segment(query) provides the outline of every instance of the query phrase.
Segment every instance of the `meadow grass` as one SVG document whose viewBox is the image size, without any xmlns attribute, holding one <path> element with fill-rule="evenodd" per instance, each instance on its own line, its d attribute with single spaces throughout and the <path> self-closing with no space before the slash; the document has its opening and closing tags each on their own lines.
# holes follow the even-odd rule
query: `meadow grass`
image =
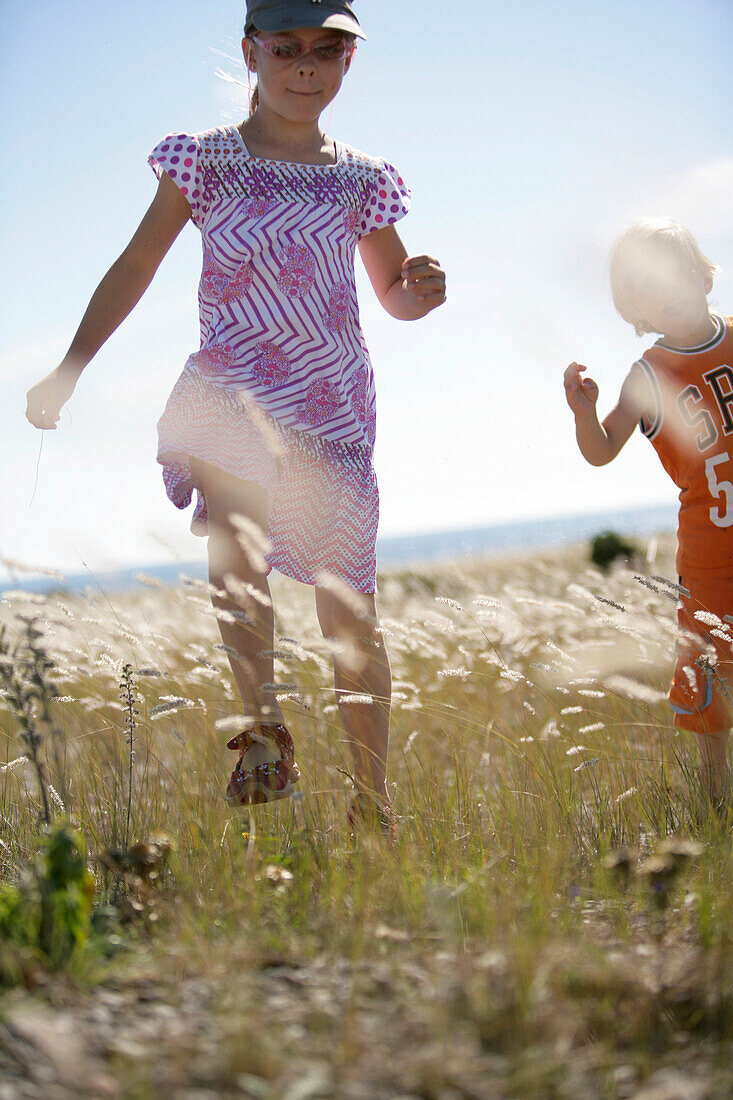
<svg viewBox="0 0 733 1100">
<path fill-rule="evenodd" d="M 367 835 L 354 842 L 346 822 L 350 763 L 331 680 L 329 647 L 319 635 L 310 591 L 276 579 L 276 682 L 303 774 L 298 795 L 285 804 L 234 813 L 221 796 L 234 757 L 224 748 L 229 723 L 241 710 L 205 586 L 197 582 L 164 589 L 148 578 L 140 589 L 122 594 L 4 594 L 0 614 L 11 634 L 33 615 L 54 665 L 56 740 L 45 744 L 47 776 L 59 805 L 84 836 L 89 855 L 164 833 L 176 845 L 156 904 L 120 936 L 125 949 L 91 969 L 78 963 L 75 980 L 87 991 L 123 975 L 152 975 L 173 1004 L 181 982 L 203 978 L 209 991 L 205 1011 L 221 1040 L 203 1082 L 220 1094 L 285 1097 L 635 1096 L 673 1075 L 695 1082 L 695 1096 L 723 1097 L 732 1091 L 733 977 L 730 810 L 714 810 L 700 788 L 693 739 L 672 729 L 666 699 L 675 635 L 673 587 L 651 576 L 674 579 L 673 541 L 663 538 L 646 546 L 646 561 L 605 574 L 587 564 L 584 548 L 387 573 L 380 579 L 380 610 L 394 677 L 389 778 L 401 823 L 396 844 Z M 19 721 L 10 707 L 0 713 L 1 874 L 11 882 L 30 857 L 39 836 L 40 789 L 18 740 Z M 196 1082 L 196 1040 L 185 1030 L 136 1057 L 117 1056 L 114 1073 L 132 1097 Z M 701 847 L 699 856 L 660 857 L 661 869 L 649 862 L 668 836 L 694 837 Z M 120 889 L 93 861 L 100 904 Z M 621 847 L 632 852 L 614 871 L 603 862 Z"/>
</svg>

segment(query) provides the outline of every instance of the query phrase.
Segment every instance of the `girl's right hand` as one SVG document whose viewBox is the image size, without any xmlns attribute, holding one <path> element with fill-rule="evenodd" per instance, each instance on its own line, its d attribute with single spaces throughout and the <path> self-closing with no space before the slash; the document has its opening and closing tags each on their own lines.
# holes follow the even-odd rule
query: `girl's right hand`
<svg viewBox="0 0 733 1100">
<path fill-rule="evenodd" d="M 599 392 L 596 382 L 591 378 L 582 376 L 582 372 L 587 370 L 586 366 L 573 362 L 567 368 L 564 375 L 564 382 L 566 398 L 569 406 L 576 415 L 594 411 L 597 403 Z"/>
<path fill-rule="evenodd" d="M 32 425 L 40 429 L 53 430 L 57 427 L 61 409 L 73 394 L 80 372 L 64 361 L 53 371 L 28 391 L 27 400 L 26 417 Z"/>
</svg>

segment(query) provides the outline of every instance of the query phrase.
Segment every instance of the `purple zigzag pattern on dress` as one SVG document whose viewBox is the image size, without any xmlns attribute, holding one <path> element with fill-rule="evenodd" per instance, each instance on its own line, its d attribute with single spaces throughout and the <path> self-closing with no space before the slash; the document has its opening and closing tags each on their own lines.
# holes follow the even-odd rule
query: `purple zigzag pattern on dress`
<svg viewBox="0 0 733 1100">
<path fill-rule="evenodd" d="M 265 221 L 259 227 L 263 242 L 263 260 L 259 265 L 255 256 L 249 267 L 254 273 L 248 280 L 247 313 L 249 324 L 244 341 L 236 342 L 237 362 L 217 380 L 226 385 L 227 377 L 252 391 L 269 412 L 294 426 L 319 427 L 330 421 L 333 427 L 348 414 L 348 406 L 337 402 L 326 419 L 315 415 L 307 402 L 289 400 L 289 391 L 311 387 L 317 382 L 333 384 L 346 380 L 364 355 L 355 303 L 343 278 L 344 263 L 329 261 L 332 256 L 338 257 L 346 237 L 341 214 L 318 207 L 304 218 L 302 210 L 293 209 L 283 224 L 282 217 L 274 222 L 275 234 L 271 234 Z M 298 287 L 297 301 L 289 301 L 287 313 L 300 319 L 300 335 L 293 324 L 292 336 L 283 333 L 283 295 L 289 296 L 283 284 L 284 257 L 288 249 L 297 250 L 297 245 L 279 245 L 297 227 L 299 237 L 307 237 L 311 250 L 317 249 L 322 261 L 315 272 L 311 261 L 304 264 L 307 288 Z M 297 379 L 283 390 L 279 384 L 268 387 L 252 368 L 252 359 L 258 355 L 257 349 L 268 340 L 277 344 L 291 360 L 309 364 L 307 369 L 301 368 Z M 216 224 L 217 244 L 217 263 L 234 267 L 241 261 L 243 230 L 234 208 L 227 204 L 226 218 Z M 338 341 L 333 341 L 333 329 L 323 321 L 329 314 L 334 284 L 341 287 L 342 314 Z M 362 417 L 360 423 L 343 438 L 347 441 L 363 440 Z M 226 324 L 217 328 L 217 339 L 226 339 Z M 268 254 L 278 256 L 279 267 L 274 267 L 267 259 Z M 311 305 L 311 297 L 319 300 L 316 310 Z M 235 315 L 238 309 L 233 302 L 231 313 Z"/>
<path fill-rule="evenodd" d="M 172 393 L 159 424 L 160 441 L 158 454 L 168 497 L 181 510 L 189 505 L 196 487 L 188 456 L 213 464 L 230 473 L 259 483 L 271 498 L 271 515 L 268 535 L 274 547 L 267 560 L 272 567 L 303 583 L 314 584 L 323 572 L 333 573 L 361 592 L 374 592 L 376 563 L 375 550 L 378 516 L 378 488 L 368 449 L 358 446 L 345 446 L 289 430 L 266 418 L 266 433 L 259 432 L 245 408 L 227 390 L 211 385 L 191 366 L 182 375 Z M 192 523 L 194 534 L 208 534 L 206 502 L 199 493 Z M 276 457 L 268 440 L 277 440 L 281 453 Z"/>
</svg>

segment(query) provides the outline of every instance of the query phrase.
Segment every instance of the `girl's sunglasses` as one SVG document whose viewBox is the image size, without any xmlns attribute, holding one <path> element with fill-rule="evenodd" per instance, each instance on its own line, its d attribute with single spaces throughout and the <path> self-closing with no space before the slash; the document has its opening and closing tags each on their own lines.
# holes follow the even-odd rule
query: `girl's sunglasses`
<svg viewBox="0 0 733 1100">
<path fill-rule="evenodd" d="M 339 38 L 323 41 L 309 46 L 296 37 L 282 36 L 266 39 L 254 34 L 252 39 L 267 53 L 276 60 L 291 63 L 311 53 L 316 60 L 324 62 L 334 62 L 344 60 L 352 54 L 355 48 L 354 44 L 345 38 Z"/>
</svg>

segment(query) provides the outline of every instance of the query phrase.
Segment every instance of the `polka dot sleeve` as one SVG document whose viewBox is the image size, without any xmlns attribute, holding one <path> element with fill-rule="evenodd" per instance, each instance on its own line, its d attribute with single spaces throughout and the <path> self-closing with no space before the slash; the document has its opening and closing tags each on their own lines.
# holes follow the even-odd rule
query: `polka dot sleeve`
<svg viewBox="0 0 733 1100">
<path fill-rule="evenodd" d="M 385 161 L 381 161 L 381 167 L 375 182 L 370 191 L 362 211 L 362 220 L 360 226 L 360 236 L 364 236 L 373 231 L 395 223 L 408 213 L 411 203 L 411 192 L 396 169 Z"/>
<path fill-rule="evenodd" d="M 183 133 L 178 133 L 166 136 L 153 150 L 148 157 L 148 162 L 159 180 L 164 170 L 178 187 L 191 206 L 193 219 L 199 226 L 202 213 L 201 198 L 202 186 L 198 155 L 199 151 L 196 136 Z"/>
</svg>

